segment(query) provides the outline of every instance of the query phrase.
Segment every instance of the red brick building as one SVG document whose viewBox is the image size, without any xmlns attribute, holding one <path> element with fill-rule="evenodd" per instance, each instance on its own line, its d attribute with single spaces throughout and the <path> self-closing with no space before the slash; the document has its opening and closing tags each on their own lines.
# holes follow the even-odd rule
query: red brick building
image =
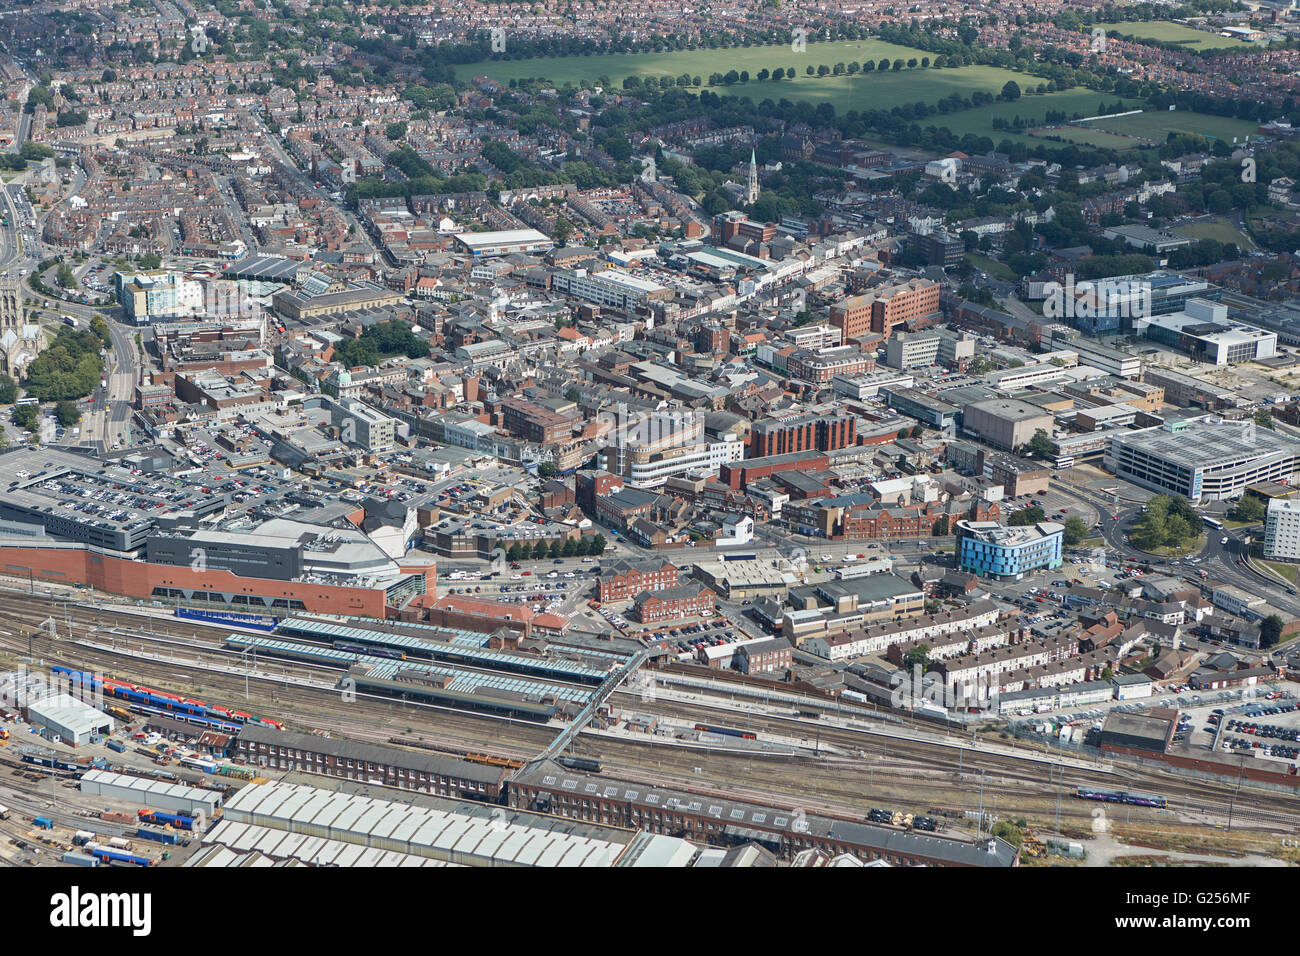
<svg viewBox="0 0 1300 956">
<path fill-rule="evenodd" d="M 668 561 L 652 561 L 636 563 L 624 561 L 616 561 L 602 570 L 599 582 L 599 601 L 603 603 L 630 599 L 644 591 L 658 591 L 677 587 L 679 583 L 679 569 Z"/>
<path fill-rule="evenodd" d="M 830 461 L 825 454 L 820 452 L 804 452 L 747 459 L 737 462 L 720 465 L 719 476 L 721 481 L 733 489 L 742 489 L 750 482 L 782 472 L 791 470 L 804 471 L 819 470 L 827 467 Z"/>
<path fill-rule="evenodd" d="M 841 300 L 830 308 L 830 324 L 842 330 L 842 344 L 871 332 L 883 334 L 887 339 L 895 326 L 935 313 L 939 311 L 940 285 L 932 280 L 918 278 L 878 287 L 866 293 Z"/>
<path fill-rule="evenodd" d="M 233 606 L 235 610 L 255 612 L 267 606 L 265 601 L 284 602 L 270 607 L 330 614 L 384 618 L 386 614 L 386 593 L 383 589 L 340 586 L 303 581 L 289 581 L 243 577 L 224 570 L 212 569 L 204 570 L 125 559 L 83 548 L 0 546 L 0 562 L 11 575 L 36 581 L 53 581 L 63 585 L 82 584 L 114 594 L 144 599 L 160 596 L 174 596 L 175 591 L 201 591 L 223 595 L 244 596 L 248 601 Z M 433 568 L 411 568 L 426 574 L 426 587 L 432 591 L 434 584 Z M 209 603 L 224 607 L 224 599 L 214 597 Z"/>
<path fill-rule="evenodd" d="M 847 447 L 856 442 L 856 416 L 841 414 L 827 416 L 808 414 L 760 420 L 753 425 L 751 451 L 754 458 L 814 450 L 829 451 Z"/>
<path fill-rule="evenodd" d="M 787 640 L 774 638 L 743 644 L 735 652 L 735 664 L 742 673 L 748 674 L 771 673 L 782 673 L 792 665 L 793 648 Z"/>
<path fill-rule="evenodd" d="M 700 615 L 704 611 L 712 611 L 715 606 L 715 594 L 701 584 L 688 584 L 673 588 L 657 591 L 643 591 L 635 597 L 634 613 L 640 622 L 645 623 L 673 620 Z"/>
</svg>

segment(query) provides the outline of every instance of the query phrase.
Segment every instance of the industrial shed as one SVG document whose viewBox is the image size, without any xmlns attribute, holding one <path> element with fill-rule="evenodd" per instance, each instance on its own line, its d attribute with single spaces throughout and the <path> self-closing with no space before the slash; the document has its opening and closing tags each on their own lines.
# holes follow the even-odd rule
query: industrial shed
<svg viewBox="0 0 1300 956">
<path fill-rule="evenodd" d="M 81 793 L 100 796 L 163 811 L 210 817 L 221 804 L 221 794 L 212 790 L 202 789 L 169 782 L 99 770 L 86 772 L 80 782 Z"/>
<path fill-rule="evenodd" d="M 41 729 L 41 736 L 77 747 L 90 743 L 92 736 L 107 736 L 112 734 L 115 724 L 111 717 L 68 694 L 59 694 L 29 705 L 27 709 L 28 722 Z"/>
<path fill-rule="evenodd" d="M 244 786 L 224 808 L 224 820 L 401 854 L 473 866 L 603 867 L 622 866 L 687 866 L 697 853 L 689 841 L 505 808 L 461 801 L 439 800 L 433 805 L 414 805 L 297 785 L 278 783 Z"/>
<path fill-rule="evenodd" d="M 1172 740 L 1177 721 L 1177 712 L 1162 708 L 1153 708 L 1148 714 L 1122 713 L 1114 710 L 1105 718 L 1099 743 L 1102 750 L 1134 754 L 1161 754 L 1166 752 Z"/>
</svg>

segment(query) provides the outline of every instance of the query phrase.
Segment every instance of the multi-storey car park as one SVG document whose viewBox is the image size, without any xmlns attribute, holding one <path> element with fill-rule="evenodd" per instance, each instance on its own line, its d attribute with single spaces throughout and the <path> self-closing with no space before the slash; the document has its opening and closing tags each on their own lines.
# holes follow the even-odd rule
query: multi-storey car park
<svg viewBox="0 0 1300 956">
<path fill-rule="evenodd" d="M 1250 484 L 1266 481 L 1289 483 L 1297 468 L 1299 450 L 1295 442 L 1251 422 L 1225 422 L 1209 417 L 1195 421 L 1111 435 L 1105 461 L 1107 469 L 1118 477 L 1160 492 L 1171 493 L 1193 500 L 1217 501 L 1239 497 Z"/>
</svg>

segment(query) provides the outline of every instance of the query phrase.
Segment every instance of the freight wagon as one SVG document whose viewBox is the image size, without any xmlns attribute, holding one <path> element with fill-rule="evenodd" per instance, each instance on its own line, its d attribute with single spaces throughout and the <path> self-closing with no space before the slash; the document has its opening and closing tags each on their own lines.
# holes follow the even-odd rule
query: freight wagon
<svg viewBox="0 0 1300 956">
<path fill-rule="evenodd" d="M 168 845 L 175 845 L 179 842 L 179 838 L 174 831 L 160 830 L 152 830 L 145 828 L 138 828 L 135 832 L 136 837 Z"/>
<path fill-rule="evenodd" d="M 210 759 L 199 757 L 185 757 L 180 760 L 181 765 L 190 769 L 198 770 L 205 773 L 214 774 L 218 772 L 220 765 Z"/>
<path fill-rule="evenodd" d="M 191 830 L 195 829 L 196 818 L 179 814 L 167 813 L 163 811 L 145 808 L 138 811 L 138 817 L 143 822 L 171 826 L 178 829 Z"/>
<path fill-rule="evenodd" d="M 125 745 L 118 741 L 114 740 L 110 740 L 106 742 L 106 746 L 111 750 L 118 753 L 124 753 L 126 749 Z"/>
<path fill-rule="evenodd" d="M 100 865 L 98 860 L 92 856 L 86 855 L 72 851 L 68 851 L 60 857 L 60 861 L 66 864 L 87 867 L 96 867 Z"/>
<path fill-rule="evenodd" d="M 147 867 L 152 865 L 152 861 L 146 857 L 106 847 L 92 843 L 85 846 L 86 852 L 103 863 L 123 863 Z"/>
</svg>

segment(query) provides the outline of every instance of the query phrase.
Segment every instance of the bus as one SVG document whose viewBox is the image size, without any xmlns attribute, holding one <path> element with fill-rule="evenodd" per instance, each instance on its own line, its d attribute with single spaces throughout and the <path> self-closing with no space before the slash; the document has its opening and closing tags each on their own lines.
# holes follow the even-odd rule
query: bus
<svg viewBox="0 0 1300 956">
<path fill-rule="evenodd" d="M 1207 516 L 1202 516 L 1205 525 L 1210 528 L 1218 530 L 1222 530 L 1224 526 L 1223 522 L 1217 519 Z"/>
</svg>

